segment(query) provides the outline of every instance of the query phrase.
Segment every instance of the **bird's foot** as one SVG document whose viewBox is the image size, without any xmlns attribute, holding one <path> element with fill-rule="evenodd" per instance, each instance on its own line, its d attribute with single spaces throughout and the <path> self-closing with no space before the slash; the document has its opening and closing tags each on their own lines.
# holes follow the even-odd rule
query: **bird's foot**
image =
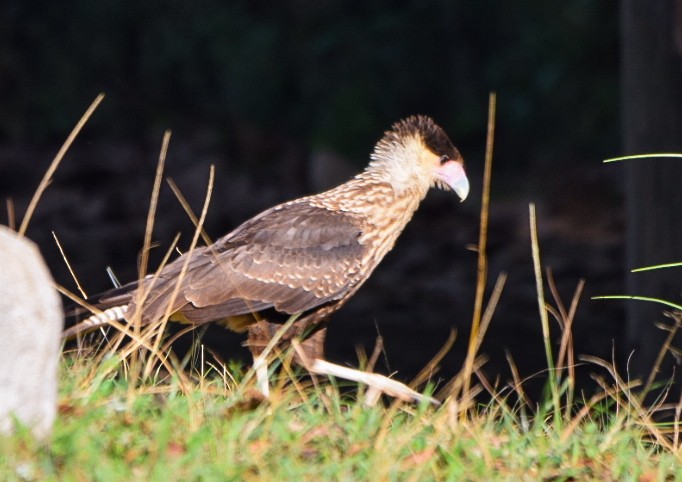
<svg viewBox="0 0 682 482">
<path fill-rule="evenodd" d="M 270 393 L 269 388 L 268 370 L 267 359 L 262 355 L 254 357 L 253 368 L 255 372 L 256 378 L 257 386 L 264 398 L 268 398 Z"/>
<path fill-rule="evenodd" d="M 365 405 L 372 406 L 376 404 L 382 393 L 407 402 L 420 402 L 425 401 L 439 407 L 440 402 L 433 398 L 422 394 L 410 388 L 406 385 L 383 375 L 351 368 L 331 363 L 318 357 L 312 359 L 306 356 L 298 340 L 294 339 L 292 343 L 298 357 L 307 370 L 314 374 L 332 376 L 364 384 L 368 386 L 364 401 Z"/>
<path fill-rule="evenodd" d="M 422 394 L 410 388 L 406 385 L 398 381 L 389 378 L 383 375 L 351 368 L 331 363 L 322 359 L 314 359 L 306 368 L 312 373 L 336 377 L 357 382 L 362 383 L 368 386 L 364 402 L 367 406 L 372 406 L 376 404 L 381 394 L 385 394 L 404 401 L 411 402 L 421 402 L 425 401 L 437 406 L 441 403 L 433 398 Z"/>
<path fill-rule="evenodd" d="M 368 406 L 374 406 L 383 394 L 408 402 L 426 402 L 439 406 L 440 402 L 433 398 L 422 394 L 412 389 L 406 385 L 398 381 L 377 373 L 363 371 L 331 363 L 321 358 L 310 359 L 304 352 L 299 342 L 295 339 L 291 341 L 298 357 L 298 361 L 311 373 L 319 375 L 331 376 L 365 384 L 368 388 L 365 395 L 364 404 Z M 254 357 L 253 367 L 256 377 L 257 387 L 265 399 L 270 396 L 267 359 L 264 353 Z"/>
</svg>

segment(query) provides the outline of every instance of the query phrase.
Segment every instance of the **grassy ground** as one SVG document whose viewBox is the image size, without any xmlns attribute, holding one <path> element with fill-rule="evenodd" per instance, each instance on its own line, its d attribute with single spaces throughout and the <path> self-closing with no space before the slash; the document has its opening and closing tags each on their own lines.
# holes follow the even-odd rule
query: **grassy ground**
<svg viewBox="0 0 682 482">
<path fill-rule="evenodd" d="M 0 439 L 0 470 L 3 480 L 641 480 L 682 480 L 682 450 L 674 426 L 655 425 L 626 391 L 613 391 L 555 412 L 552 400 L 538 407 L 518 402 L 519 392 L 501 390 L 490 404 L 466 407 L 459 398 L 450 398 L 440 407 L 395 403 L 367 408 L 362 402 L 363 391 L 341 394 L 335 382 L 303 380 L 285 366 L 273 376 L 273 394 L 267 402 L 256 396 L 250 376 L 237 380 L 207 364 L 203 374 L 196 370 L 167 372 L 158 366 L 149 377 L 133 377 L 133 363 L 142 366 L 142 359 L 122 361 L 118 355 L 91 358 L 71 353 L 62 365 L 59 415 L 50 443 L 38 444 L 26 431 Z M 231 367 L 230 373 L 246 373 Z M 559 394 L 564 403 L 566 391 Z"/>
</svg>

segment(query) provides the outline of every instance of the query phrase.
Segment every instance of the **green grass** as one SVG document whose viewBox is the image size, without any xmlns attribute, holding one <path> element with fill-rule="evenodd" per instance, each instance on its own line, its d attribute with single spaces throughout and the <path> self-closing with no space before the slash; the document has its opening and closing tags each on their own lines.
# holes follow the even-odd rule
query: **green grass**
<svg viewBox="0 0 682 482">
<path fill-rule="evenodd" d="M 461 416 L 462 407 L 452 398 L 439 408 L 401 404 L 367 407 L 361 403 L 362 393 L 341 395 L 336 385 L 320 379 L 317 386 L 304 382 L 284 368 L 273 380 L 273 395 L 268 402 L 252 396 L 252 381 L 235 381 L 209 369 L 204 375 L 192 373 L 182 383 L 174 376 L 131 382 L 126 365 L 113 359 L 93 367 L 92 361 L 68 353 L 61 369 L 60 412 L 50 443 L 36 443 L 26 430 L 0 440 L 0 472 L 5 480 L 682 480 L 679 464 L 680 446 L 671 450 L 656 441 L 653 424 L 623 404 L 615 410 L 613 398 L 606 398 L 578 414 L 579 403 L 558 428 L 550 399 L 533 416 L 501 397 L 487 405 L 468 408 L 465 420 Z"/>
</svg>

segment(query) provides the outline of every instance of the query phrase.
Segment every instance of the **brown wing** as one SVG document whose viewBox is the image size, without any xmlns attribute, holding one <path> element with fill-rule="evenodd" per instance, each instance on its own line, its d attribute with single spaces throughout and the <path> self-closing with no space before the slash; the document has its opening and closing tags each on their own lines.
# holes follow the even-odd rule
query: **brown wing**
<svg viewBox="0 0 682 482">
<path fill-rule="evenodd" d="M 349 214 L 312 206 L 301 200 L 274 207 L 249 220 L 211 246 L 198 249 L 193 253 L 170 312 L 180 312 L 193 322 L 205 322 L 271 308 L 286 314 L 293 314 L 307 311 L 329 302 L 340 299 L 363 278 L 359 266 L 367 248 L 358 241 L 362 233 L 361 220 Z M 163 317 L 186 258 L 185 254 L 164 268 L 144 304 L 143 317 L 148 320 Z"/>
</svg>

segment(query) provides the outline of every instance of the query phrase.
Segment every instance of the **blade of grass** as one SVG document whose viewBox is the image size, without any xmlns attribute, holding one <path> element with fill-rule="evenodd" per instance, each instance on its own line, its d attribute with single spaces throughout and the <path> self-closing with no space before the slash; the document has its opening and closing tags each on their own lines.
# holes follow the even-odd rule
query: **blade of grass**
<svg viewBox="0 0 682 482">
<path fill-rule="evenodd" d="M 505 285 L 507 279 L 507 275 L 504 271 L 498 277 L 495 284 L 482 318 L 476 342 L 476 353 L 479 350 L 486 332 L 489 326 Z"/>
<path fill-rule="evenodd" d="M 167 182 L 171 189 L 195 227 L 199 226 L 199 220 L 192 210 L 189 204 L 177 185 L 172 178 L 167 178 Z M 201 235 L 204 242 L 207 246 L 213 243 L 212 241 L 202 226 L 201 231 Z"/>
<path fill-rule="evenodd" d="M 87 295 L 81 285 L 70 263 L 67 258 L 60 242 L 55 232 L 51 231 L 52 235 L 69 272 L 83 298 L 87 300 Z"/>
<path fill-rule="evenodd" d="M 373 371 L 379 358 L 384 351 L 384 344 L 382 335 L 377 335 L 375 342 L 375 347 L 374 345 L 373 351 L 371 355 L 367 361 L 365 370 L 369 371 Z"/>
<path fill-rule="evenodd" d="M 628 407 L 630 411 L 638 416 L 637 423 L 646 428 L 649 432 L 656 440 L 660 446 L 673 453 L 673 447 L 672 443 L 658 428 L 656 424 L 652 421 L 650 416 L 651 412 L 643 406 L 639 396 L 633 393 L 631 385 L 625 382 L 616 371 L 611 364 L 597 357 L 582 355 L 581 359 L 599 366 L 601 366 L 607 370 L 613 378 L 620 393 L 624 394 L 628 402 Z M 682 458 L 682 453 L 677 456 Z"/>
<path fill-rule="evenodd" d="M 651 154 L 643 154 L 626 156 L 611 158 L 607 159 L 602 162 L 606 163 L 615 162 L 626 160 L 638 159 L 649 158 L 682 158 L 682 154 L 676 153 L 655 153 Z"/>
<path fill-rule="evenodd" d="M 258 357 L 266 360 L 274 350 L 280 340 L 289 330 L 300 315 L 292 315 L 275 333 L 273 337 L 269 341 Z M 255 375 L 255 367 L 252 366 L 242 380 L 240 387 L 242 390 Z M 303 359 L 305 360 L 305 355 L 303 355 Z"/>
<path fill-rule="evenodd" d="M 158 203 L 158 200 L 168 146 L 171 134 L 169 130 L 164 133 L 155 176 L 147 218 L 142 251 L 139 264 L 138 275 L 141 285 L 146 275 L 149 257 L 149 252 L 151 248 L 151 240 Z M 131 369 L 131 377 L 127 397 L 128 407 L 131 407 L 137 385 L 138 378 L 141 372 L 142 367 L 138 357 L 139 353 L 137 350 L 133 350 L 130 363 Z M 133 331 L 138 337 L 140 335 L 142 319 L 140 310 L 136 310 L 131 323 Z M 137 306 L 143 306 L 143 290 L 136 290 L 136 302 Z M 153 344 L 154 348 L 153 352 L 157 352 L 158 344 Z"/>
<path fill-rule="evenodd" d="M 682 262 L 678 262 L 674 263 L 669 263 L 656 265 L 648 266 L 632 269 L 631 272 L 634 273 L 652 270 L 668 268 L 673 267 L 682 267 Z"/>
<path fill-rule="evenodd" d="M 538 237 L 537 230 L 537 223 L 535 206 L 532 202 L 529 206 L 530 226 L 532 249 L 532 254 L 537 294 L 538 308 L 539 308 L 546 359 L 547 359 L 549 383 L 552 397 L 554 419 L 558 429 L 561 427 L 561 410 L 559 394 L 559 390 L 552 352 L 548 316 L 545 299 Z"/>
<path fill-rule="evenodd" d="M 155 343 L 155 349 L 158 349 L 161 342 L 163 333 L 170 317 L 183 280 L 186 273 L 201 232 L 203 224 L 206 218 L 213 190 L 215 175 L 215 166 L 211 165 L 209 172 L 209 178 L 204 203 L 198 224 L 196 228 L 185 260 L 178 276 L 178 281 L 176 282 L 164 315 L 158 327 L 158 336 Z M 149 374 L 149 365 L 146 371 Z"/>
<path fill-rule="evenodd" d="M 668 301 L 655 298 L 651 297 L 638 296 L 628 295 L 606 295 L 602 296 L 598 296 L 592 297 L 593 300 L 604 299 L 621 299 L 641 301 L 657 303 L 682 311 L 682 305 L 676 304 Z"/>
<path fill-rule="evenodd" d="M 681 453 L 682 445 L 680 441 L 680 423 L 682 420 L 682 391 L 681 391 L 679 400 L 675 407 L 674 411 L 673 432 L 673 445 L 674 449 L 677 453 Z"/>
<path fill-rule="evenodd" d="M 527 409 L 532 409 L 532 405 L 530 400 L 527 396 L 523 387 L 523 382 L 520 377 L 517 367 L 511 354 L 508 350 L 505 350 L 505 355 L 512 374 L 513 384 L 511 387 L 512 391 L 516 393 L 518 400 L 519 415 L 522 431 L 527 432 L 530 426 L 529 419 L 527 412 Z"/>
<path fill-rule="evenodd" d="M 566 357 L 566 362 L 565 366 L 568 371 L 568 391 L 565 398 L 566 402 L 566 410 L 564 416 L 567 421 L 570 417 L 570 412 L 573 406 L 576 382 L 575 363 L 575 359 L 572 330 L 573 323 L 577 309 L 578 303 L 583 291 L 585 281 L 581 278 L 575 291 L 564 323 L 558 359 L 558 367 L 564 366 L 564 357 Z"/>
<path fill-rule="evenodd" d="M 114 288 L 120 288 L 122 285 L 111 266 L 107 266 L 106 271 L 107 275 L 109 278 Z"/>
<path fill-rule="evenodd" d="M 433 358 L 424 366 L 408 386 L 414 389 L 426 381 L 433 376 L 433 374 L 442 360 L 452 347 L 456 339 L 457 331 L 452 327 L 447 339 L 443 345 Z"/>
<path fill-rule="evenodd" d="M 546 269 L 547 282 L 556 305 L 557 310 L 546 304 L 547 309 L 559 323 L 562 335 L 561 339 L 559 352 L 555 363 L 557 379 L 557 383 L 562 386 L 566 385 L 565 398 L 565 408 L 564 419 L 569 421 L 574 399 L 575 379 L 575 369 L 573 345 L 572 327 L 579 300 L 584 286 L 584 280 L 580 280 L 572 298 L 570 308 L 567 310 L 561 298 L 552 273 L 551 269 Z M 564 378 L 564 370 L 567 374 Z"/>
<path fill-rule="evenodd" d="M 493 91 L 489 96 L 489 105 L 485 161 L 480 222 L 480 228 L 478 248 L 478 259 L 476 293 L 475 298 L 471 330 L 463 374 L 462 397 L 465 399 L 469 398 L 469 393 L 476 355 L 481 319 L 483 311 L 483 303 L 487 278 L 487 256 L 486 252 L 489 210 L 490 192 L 495 126 L 496 95 Z M 461 418 L 466 418 L 466 410 L 461 412 Z"/>
<path fill-rule="evenodd" d="M 96 98 L 80 119 L 60 149 L 45 173 L 28 206 L 20 227 L 18 233 L 23 236 L 27 229 L 32 216 L 37 205 L 43 193 L 52 181 L 52 177 L 62 160 L 64 156 L 86 123 L 104 98 L 104 94 L 100 93 Z"/>
<path fill-rule="evenodd" d="M 656 376 L 659 372 L 666 353 L 668 353 L 676 334 L 680 327 L 680 316 L 674 318 L 675 322 L 672 327 L 668 327 L 669 332 L 658 354 L 643 390 L 641 394 L 640 400 L 644 401 L 645 398 L 653 386 Z"/>
<path fill-rule="evenodd" d="M 16 218 L 14 204 L 12 198 L 6 198 L 7 220 L 7 225 L 10 230 L 15 231 L 16 229 Z"/>
<path fill-rule="evenodd" d="M 139 266 L 139 270 L 138 275 L 140 280 L 143 280 L 147 273 L 149 254 L 152 242 L 151 240 L 153 232 L 155 218 L 158 205 L 158 200 L 168 148 L 171 132 L 167 130 L 164 134 L 155 176 L 150 203 L 148 211 L 142 251 Z M 143 294 L 140 290 L 138 294 Z M 137 300 L 138 302 L 143 300 Z"/>
</svg>

